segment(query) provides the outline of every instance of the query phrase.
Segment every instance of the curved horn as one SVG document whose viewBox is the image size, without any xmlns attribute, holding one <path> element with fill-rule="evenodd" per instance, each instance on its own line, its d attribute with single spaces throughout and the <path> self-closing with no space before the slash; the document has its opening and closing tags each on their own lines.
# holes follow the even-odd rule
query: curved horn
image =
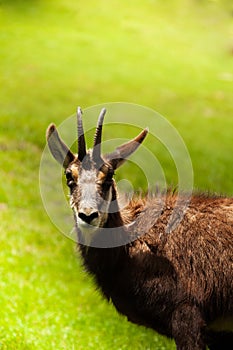
<svg viewBox="0 0 233 350">
<path fill-rule="evenodd" d="M 103 108 L 100 113 L 98 120 L 96 131 L 94 139 L 93 157 L 95 159 L 100 159 L 101 157 L 101 151 L 100 147 L 101 143 L 102 131 L 103 122 L 106 111 L 106 110 L 107 109 Z"/>
<path fill-rule="evenodd" d="M 86 154 L 86 147 L 84 133 L 82 121 L 82 111 L 80 107 L 78 107 L 77 110 L 77 116 L 78 134 L 78 158 L 81 162 L 82 161 Z"/>
</svg>

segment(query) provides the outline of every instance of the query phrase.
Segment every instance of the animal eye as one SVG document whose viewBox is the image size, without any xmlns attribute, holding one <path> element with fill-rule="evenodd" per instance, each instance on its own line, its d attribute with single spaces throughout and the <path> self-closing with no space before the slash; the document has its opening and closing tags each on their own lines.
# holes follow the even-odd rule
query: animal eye
<svg viewBox="0 0 233 350">
<path fill-rule="evenodd" d="M 66 180 L 68 181 L 66 181 L 68 186 L 71 187 L 75 184 L 75 182 L 71 171 L 67 171 L 65 174 L 66 176 Z"/>
<path fill-rule="evenodd" d="M 111 169 L 110 168 L 106 176 L 106 181 L 108 181 L 112 180 L 113 174 L 114 176 L 114 171 Z"/>
<path fill-rule="evenodd" d="M 110 187 L 112 184 L 112 180 L 114 173 L 114 171 L 110 169 L 109 170 L 104 179 L 103 185 L 102 186 L 106 188 Z"/>
</svg>

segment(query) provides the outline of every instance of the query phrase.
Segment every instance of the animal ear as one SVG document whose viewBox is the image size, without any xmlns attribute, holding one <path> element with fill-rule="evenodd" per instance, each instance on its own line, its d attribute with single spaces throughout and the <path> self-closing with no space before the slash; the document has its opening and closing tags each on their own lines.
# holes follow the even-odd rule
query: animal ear
<svg viewBox="0 0 233 350">
<path fill-rule="evenodd" d="M 114 169 L 116 169 L 123 164 L 132 153 L 136 151 L 137 147 L 138 148 L 145 138 L 148 132 L 148 128 L 146 128 L 137 136 L 133 139 L 126 143 L 116 148 L 112 153 L 104 155 L 104 159 L 106 160 L 111 164 Z"/>
<path fill-rule="evenodd" d="M 51 124 L 48 128 L 46 134 L 46 136 L 49 148 L 54 158 L 66 169 L 71 162 L 75 159 L 75 155 L 74 155 L 60 138 L 55 125 Z"/>
</svg>

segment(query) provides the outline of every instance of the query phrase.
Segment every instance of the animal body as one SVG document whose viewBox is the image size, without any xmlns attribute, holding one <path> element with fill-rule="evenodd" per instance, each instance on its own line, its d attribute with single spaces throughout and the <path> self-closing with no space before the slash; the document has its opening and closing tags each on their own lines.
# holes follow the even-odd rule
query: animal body
<svg viewBox="0 0 233 350">
<path fill-rule="evenodd" d="M 117 190 L 113 176 L 116 169 L 136 150 L 147 134 L 148 130 L 144 130 L 134 139 L 116 148 L 112 153 L 101 155 L 101 138 L 103 121 L 105 110 L 101 111 L 96 130 L 93 149 L 87 151 L 83 129 L 81 108 L 78 108 L 78 155 L 73 154 L 61 139 L 54 124 L 50 125 L 47 131 L 48 144 L 53 157 L 64 167 L 70 194 L 70 205 L 73 210 L 81 255 L 84 265 L 88 272 L 93 275 L 98 286 L 106 298 L 113 303 L 118 311 L 127 316 L 129 321 L 149 327 L 162 334 L 174 339 L 178 350 L 203 350 L 207 347 L 212 350 L 233 348 L 233 198 L 217 197 L 199 194 L 193 196 L 181 221 L 170 233 L 165 232 L 171 214 L 176 204 L 177 195 L 168 191 L 163 196 L 163 206 L 161 210 L 161 199 L 155 195 L 132 199 L 126 207 L 120 211 Z M 147 222 L 153 223 L 147 227 Z"/>
</svg>

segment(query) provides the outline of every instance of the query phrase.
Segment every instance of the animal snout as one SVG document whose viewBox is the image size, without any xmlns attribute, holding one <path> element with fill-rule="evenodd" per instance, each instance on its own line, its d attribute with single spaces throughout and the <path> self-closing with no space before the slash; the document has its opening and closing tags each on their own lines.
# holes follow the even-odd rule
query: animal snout
<svg viewBox="0 0 233 350">
<path fill-rule="evenodd" d="M 91 223 L 94 219 L 98 218 L 99 214 L 98 211 L 94 211 L 89 209 L 84 210 L 86 211 L 79 211 L 78 216 L 80 219 L 89 224 L 91 224 Z"/>
</svg>

